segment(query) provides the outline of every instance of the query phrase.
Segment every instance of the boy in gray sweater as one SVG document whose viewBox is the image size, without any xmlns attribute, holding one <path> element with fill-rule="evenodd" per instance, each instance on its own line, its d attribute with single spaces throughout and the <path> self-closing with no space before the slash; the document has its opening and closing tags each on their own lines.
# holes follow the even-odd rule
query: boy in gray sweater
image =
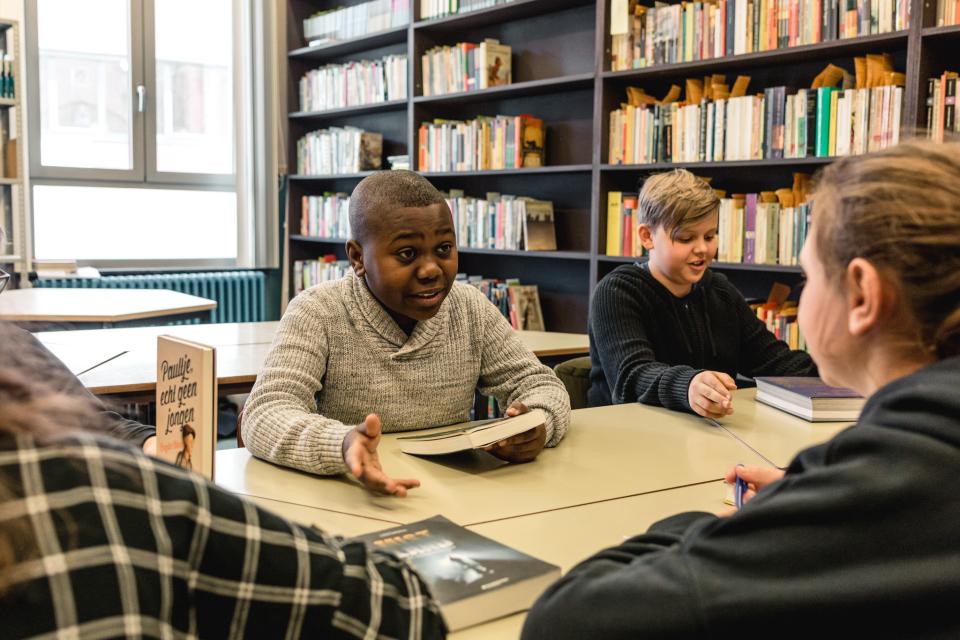
<svg viewBox="0 0 960 640">
<path fill-rule="evenodd" d="M 383 171 L 363 179 L 352 193 L 350 204 L 351 239 L 346 248 L 353 272 L 341 280 L 323 283 L 301 293 L 290 303 L 244 411 L 243 432 L 246 445 L 256 457 L 322 475 L 350 472 L 371 490 L 402 496 L 420 483 L 415 479 L 391 479 L 381 467 L 376 452 L 381 433 L 412 430 L 467 421 L 476 390 L 495 397 L 511 416 L 539 407 L 548 416 L 545 424 L 491 446 L 488 451 L 505 460 L 523 463 L 534 459 L 545 446 L 554 446 L 562 439 L 569 421 L 569 399 L 561 381 L 524 346 L 503 316 L 475 287 L 455 282 L 458 260 L 452 216 L 443 196 L 424 178 L 410 171 Z"/>
</svg>

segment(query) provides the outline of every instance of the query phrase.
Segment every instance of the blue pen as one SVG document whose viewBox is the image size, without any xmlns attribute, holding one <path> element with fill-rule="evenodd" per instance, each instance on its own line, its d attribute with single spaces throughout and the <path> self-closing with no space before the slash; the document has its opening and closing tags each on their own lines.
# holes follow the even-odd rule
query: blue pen
<svg viewBox="0 0 960 640">
<path fill-rule="evenodd" d="M 748 483 L 738 475 L 736 478 L 734 488 L 734 501 L 735 507 L 739 510 L 743 505 L 744 496 L 749 489 Z M 738 464 L 737 467 L 742 467 L 742 464 Z"/>
</svg>

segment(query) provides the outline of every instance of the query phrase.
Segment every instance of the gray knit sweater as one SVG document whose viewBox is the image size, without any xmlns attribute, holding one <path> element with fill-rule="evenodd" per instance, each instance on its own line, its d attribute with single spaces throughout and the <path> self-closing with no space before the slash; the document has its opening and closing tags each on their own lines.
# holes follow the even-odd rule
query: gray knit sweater
<svg viewBox="0 0 960 640">
<path fill-rule="evenodd" d="M 386 433 L 452 424 L 468 420 L 476 389 L 495 397 L 504 408 L 517 399 L 531 408 L 542 408 L 547 416 L 547 446 L 554 446 L 562 439 L 569 421 L 569 398 L 560 380 L 525 347 L 496 308 L 473 286 L 456 283 L 435 317 L 419 323 L 408 338 L 371 294 L 364 280 L 351 274 L 340 280 L 321 284 L 302 292 L 291 302 L 282 319 L 273 344 L 244 409 L 243 438 L 252 455 L 277 463 L 318 474 L 346 473 L 341 450 L 344 435 L 370 413 L 378 413 Z"/>
</svg>

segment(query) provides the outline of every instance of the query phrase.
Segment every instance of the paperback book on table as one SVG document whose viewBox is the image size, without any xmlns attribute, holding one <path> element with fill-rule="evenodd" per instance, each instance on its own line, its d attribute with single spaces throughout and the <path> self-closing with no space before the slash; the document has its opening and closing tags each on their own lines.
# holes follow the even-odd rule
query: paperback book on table
<svg viewBox="0 0 960 640">
<path fill-rule="evenodd" d="M 756 377 L 757 401 L 758 401 L 809 421 L 857 421 L 865 400 L 854 391 L 846 388 L 828 386 L 818 377 Z"/>
<path fill-rule="evenodd" d="M 528 412 L 514 417 L 490 420 L 482 420 L 459 424 L 450 429 L 423 435 L 398 437 L 403 452 L 416 455 L 440 455 L 481 448 L 531 429 L 545 423 L 546 417 L 541 409 L 534 409 Z"/>
<path fill-rule="evenodd" d="M 373 548 L 389 552 L 405 560 L 415 568 L 429 586 L 432 594 L 438 602 L 450 630 L 454 631 L 528 609 L 541 593 L 560 576 L 560 567 L 544 562 L 466 529 L 439 515 L 415 523 L 357 537 Z"/>
</svg>

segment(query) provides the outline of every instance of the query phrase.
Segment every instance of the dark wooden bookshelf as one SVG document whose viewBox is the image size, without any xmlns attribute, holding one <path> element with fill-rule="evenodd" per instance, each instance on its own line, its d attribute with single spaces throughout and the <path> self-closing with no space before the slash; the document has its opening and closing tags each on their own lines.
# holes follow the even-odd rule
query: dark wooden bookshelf
<svg viewBox="0 0 960 640">
<path fill-rule="evenodd" d="M 361 171 L 361 172 L 337 174 L 313 175 L 292 174 L 288 176 L 289 180 L 297 182 L 319 182 L 335 180 L 354 179 L 361 179 L 375 173 L 375 171 Z"/>
<path fill-rule="evenodd" d="M 300 111 L 288 113 L 288 118 L 296 120 L 321 120 L 368 113 L 386 112 L 396 110 L 401 110 L 407 108 L 408 104 L 408 100 L 393 100 L 377 103 L 373 103 L 319 111 Z"/>
<path fill-rule="evenodd" d="M 637 258 L 605 256 L 607 191 L 635 191 L 639 181 L 652 172 L 684 167 L 711 178 L 716 188 L 750 192 L 789 186 L 793 172 L 812 173 L 836 159 L 818 157 L 776 160 L 608 165 L 609 112 L 624 102 L 626 86 L 641 86 L 653 95 L 662 95 L 671 84 L 710 73 L 751 75 L 750 93 L 781 84 L 803 88 L 830 61 L 853 72 L 852 57 L 872 53 L 891 53 L 896 69 L 907 73 L 901 136 L 925 129 L 927 78 L 959 67 L 960 26 L 935 27 L 936 2 L 911 0 L 912 25 L 907 30 L 742 55 L 623 71 L 610 71 L 609 0 L 521 0 L 468 13 L 427 20 L 419 18 L 419 0 L 411 0 L 414 20 L 407 27 L 313 48 L 303 46 L 301 19 L 316 11 L 357 4 L 363 0 L 288 0 L 288 105 L 299 107 L 297 88 L 302 73 L 328 61 L 337 63 L 407 52 L 409 81 L 408 100 L 311 114 L 289 113 L 288 167 L 295 172 L 297 139 L 306 132 L 322 126 L 349 124 L 384 133 L 384 168 L 387 155 L 407 153 L 416 169 L 418 126 L 435 118 L 462 119 L 483 115 L 530 113 L 545 118 L 547 167 L 469 172 L 422 172 L 442 190 L 458 188 L 477 198 L 489 191 L 552 200 L 556 211 L 558 252 L 536 252 L 459 248 L 460 271 L 490 277 L 514 277 L 539 286 L 548 330 L 586 331 L 588 303 L 597 282 L 614 268 Z M 481 41 L 489 36 L 513 47 L 513 84 L 484 90 L 422 97 L 421 56 L 431 47 Z M 764 298 L 774 281 L 796 286 L 801 278 L 799 266 L 735 264 L 717 262 L 712 265 L 749 297 Z M 333 191 L 347 192 L 370 171 L 329 176 L 290 176 L 288 224 L 292 233 L 299 230 L 301 196 Z M 290 234 L 286 262 L 328 254 L 343 258 L 343 239 L 313 238 Z"/>
</svg>

